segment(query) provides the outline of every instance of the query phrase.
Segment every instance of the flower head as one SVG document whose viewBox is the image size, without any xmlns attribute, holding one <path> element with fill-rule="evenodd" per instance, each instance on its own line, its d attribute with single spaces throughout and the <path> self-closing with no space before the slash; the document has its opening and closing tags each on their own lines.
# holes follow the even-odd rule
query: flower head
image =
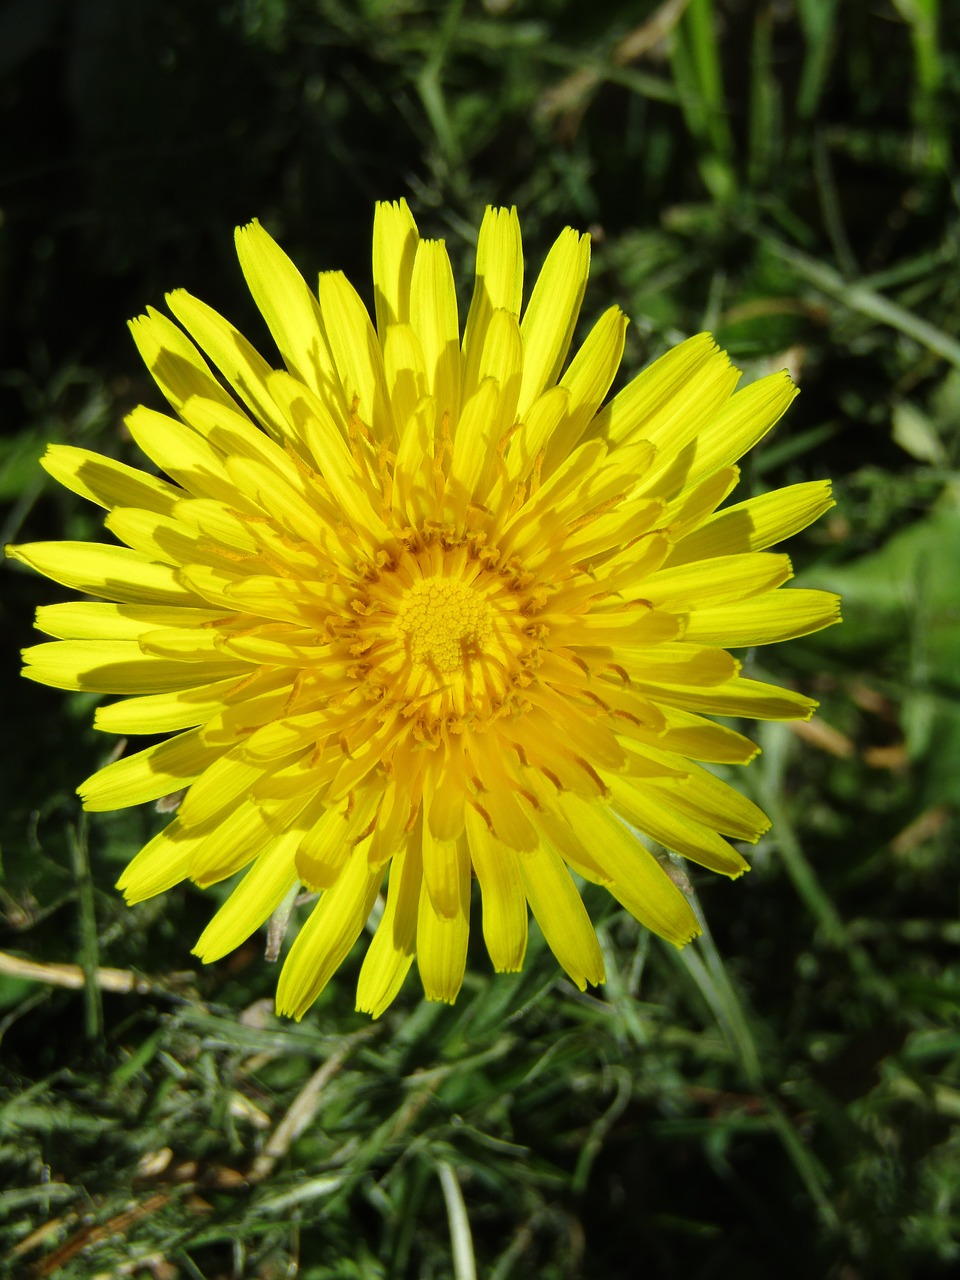
<svg viewBox="0 0 960 1280">
<path fill-rule="evenodd" d="M 588 239 L 567 228 L 552 247 L 524 310 L 521 235 L 515 210 L 488 210 L 480 229 L 474 294 L 461 338 L 454 281 L 444 242 L 421 239 L 405 202 L 376 207 L 373 254 L 376 325 L 341 272 L 323 273 L 316 296 L 257 221 L 236 232 L 240 266 L 287 367 L 276 370 L 223 317 L 183 290 L 167 297 L 179 327 L 153 309 L 130 324 L 138 349 L 177 416 L 137 407 L 126 422 L 166 480 L 79 448 L 51 444 L 43 464 L 62 484 L 107 509 L 106 526 L 122 546 L 54 541 L 10 548 L 16 559 L 95 599 L 40 608 L 36 625 L 55 640 L 25 650 L 26 676 L 56 687 L 125 695 L 96 711 L 96 727 L 113 733 L 175 735 L 105 766 L 78 788 L 88 810 L 109 810 L 184 792 L 176 817 L 136 855 L 118 884 L 133 903 L 189 879 L 204 887 L 247 869 L 200 938 L 195 952 L 209 962 L 237 947 L 301 885 L 320 895 L 287 956 L 278 985 L 278 1009 L 301 1017 L 354 945 L 383 887 L 386 901 L 360 972 L 357 1007 L 378 1015 L 395 997 L 415 957 L 428 999 L 452 1001 L 462 985 L 474 875 L 479 882 L 484 940 L 496 971 L 521 969 L 530 908 L 562 967 L 580 988 L 605 976 L 597 940 L 571 872 L 602 885 L 640 921 L 679 946 L 699 932 L 690 904 L 642 837 L 720 873 L 737 877 L 748 865 L 727 838 L 754 842 L 769 824 L 762 812 L 700 763 L 746 763 L 757 750 L 746 737 L 705 717 L 807 718 L 816 704 L 795 693 L 745 678 L 725 648 L 763 644 L 812 632 L 837 620 L 837 598 L 819 591 L 786 589 L 790 560 L 766 549 L 816 519 L 832 504 L 827 482 L 800 484 L 718 510 L 737 482 L 736 460 L 776 422 L 796 392 L 785 372 L 733 392 L 739 375 L 706 333 L 683 342 L 602 407 L 621 360 L 627 318 L 611 306 L 566 363 L 590 265 Z"/>
</svg>

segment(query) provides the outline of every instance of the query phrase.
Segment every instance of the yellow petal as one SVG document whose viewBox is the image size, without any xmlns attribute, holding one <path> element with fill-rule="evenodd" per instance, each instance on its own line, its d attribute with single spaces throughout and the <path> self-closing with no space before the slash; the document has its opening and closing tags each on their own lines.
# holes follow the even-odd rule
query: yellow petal
<svg viewBox="0 0 960 1280">
<path fill-rule="evenodd" d="M 563 374 L 559 385 L 569 392 L 569 404 L 565 417 L 551 437 L 545 467 L 546 474 L 579 442 L 611 386 L 621 362 L 628 320 L 619 307 L 611 306 L 599 319 Z"/>
<path fill-rule="evenodd" d="M 415 527 L 432 508 L 434 447 L 436 414 L 432 397 L 424 396 L 415 406 L 403 429 L 396 460 L 393 493 L 393 509 L 398 518 Z"/>
<path fill-rule="evenodd" d="M 653 530 L 663 510 L 663 504 L 643 498 L 625 502 L 613 511 L 599 515 L 574 531 L 565 541 L 565 549 L 582 561 L 588 561 L 593 557 L 605 557 L 595 564 L 596 571 L 612 589 L 615 584 L 614 579 L 627 585 L 659 569 L 667 559 L 672 545 L 667 539 Z M 623 548 L 617 554 L 607 557 L 606 553 L 616 548 Z"/>
<path fill-rule="evenodd" d="M 180 790 L 191 783 L 222 754 L 222 749 L 205 747 L 201 742 L 197 730 L 193 729 L 132 755 L 113 762 L 89 777 L 77 789 L 86 810 L 99 812 L 112 810 L 158 799 Z"/>
<path fill-rule="evenodd" d="M 390 325 L 408 325 L 410 317 L 410 286 L 419 237 L 415 221 L 405 199 L 398 202 L 378 202 L 375 210 L 373 240 L 373 270 L 375 307 L 377 330 L 382 340 Z"/>
<path fill-rule="evenodd" d="M 94 640 L 133 640 L 154 629 L 171 626 L 200 627 L 217 622 L 224 615 L 219 611 L 177 606 L 159 606 L 83 601 L 72 601 L 37 608 L 35 625 L 40 630 L 59 639 Z"/>
<path fill-rule="evenodd" d="M 222 455 L 191 427 L 165 415 L 138 405 L 125 419 L 125 424 L 138 445 L 154 462 L 191 495 L 219 500 L 235 507 L 244 505 L 242 496 L 238 494 L 226 471 Z"/>
<path fill-rule="evenodd" d="M 475 501 L 485 490 L 484 479 L 491 469 L 495 457 L 497 408 L 500 388 L 492 378 L 487 378 L 480 385 L 477 391 L 465 405 L 454 440 L 448 487 L 453 518 L 462 520 L 471 501 Z"/>
<path fill-rule="evenodd" d="M 605 716 L 598 716 L 593 705 L 588 712 L 583 710 L 574 702 L 543 685 L 532 684 L 524 693 L 533 707 L 538 708 L 544 713 L 545 719 L 554 724 L 564 724 L 568 733 L 577 744 L 578 749 L 597 767 L 601 766 L 614 769 L 622 768 L 624 761 L 623 750 Z M 515 844 L 509 838 L 506 842 L 517 848 L 530 847 Z"/>
<path fill-rule="evenodd" d="M 509 481 L 515 484 L 529 476 L 538 460 L 542 461 L 542 456 L 559 424 L 565 420 L 569 407 L 571 393 L 564 387 L 552 387 L 539 396 L 529 408 L 517 431 L 511 436 L 506 456 L 506 468 Z"/>
<path fill-rule="evenodd" d="M 771 643 L 794 638 L 817 631 L 840 621 L 840 598 L 828 592 L 804 589 L 789 589 L 774 592 L 735 604 L 695 610 L 689 616 L 684 639 L 733 648 Z"/>
<path fill-rule="evenodd" d="M 301 833 L 295 830 L 284 834 L 263 850 L 203 931 L 193 951 L 205 964 L 221 958 L 241 944 L 270 917 L 297 882 L 292 858 Z"/>
<path fill-rule="evenodd" d="M 590 441 L 574 450 L 543 484 L 539 485 L 515 515 L 507 521 L 500 539 L 500 550 L 505 552 L 524 547 L 529 542 L 539 543 L 563 532 L 562 519 L 555 512 L 560 502 L 582 486 L 598 466 L 605 454 L 605 446 L 600 441 Z"/>
<path fill-rule="evenodd" d="M 240 264 L 252 296 L 264 318 L 288 368 L 319 394 L 329 394 L 336 391 L 335 369 L 322 326 L 319 304 L 293 263 L 255 218 L 250 224 L 236 229 L 235 240 Z"/>
<path fill-rule="evenodd" d="M 686 563 L 710 556 L 718 556 L 763 550 L 793 535 L 806 527 L 834 505 L 830 481 L 812 481 L 776 490 L 727 508 L 713 515 L 698 528 L 682 539 L 672 551 L 668 561 L 670 565 Z"/>
<path fill-rule="evenodd" d="M 569 789 L 588 798 L 596 798 L 604 793 L 604 785 L 597 772 L 588 759 L 578 752 L 576 742 L 558 735 L 556 727 L 544 717 L 522 716 L 511 722 L 503 721 L 498 735 L 504 744 L 509 744 L 521 758 L 532 758 L 538 761 L 540 767 L 564 789 Z"/>
<path fill-rule="evenodd" d="M 425 356 L 418 337 L 409 324 L 391 324 L 384 330 L 380 330 L 384 351 L 384 366 L 387 389 L 391 404 L 394 420 L 402 437 L 409 420 L 416 407 L 428 392 Z"/>
<path fill-rule="evenodd" d="M 649 649 L 635 648 L 630 650 L 628 666 L 631 676 L 644 684 L 655 685 L 660 683 L 710 686 L 725 683 L 738 674 L 740 664 L 722 649 L 701 646 L 688 643 L 686 633 L 683 642 L 675 643 L 668 642 Z"/>
<path fill-rule="evenodd" d="M 335 513 L 337 518 L 344 514 L 349 518 L 356 530 L 377 545 L 390 539 L 390 532 L 371 505 L 365 485 L 365 479 L 357 460 L 324 404 L 288 374 L 280 371 L 270 375 L 271 390 L 301 433 L 320 473 L 336 498 L 340 510 Z M 337 540 L 341 555 L 347 554 L 341 540 Z M 359 451 L 362 446 L 354 433 L 354 444 Z"/>
<path fill-rule="evenodd" d="M 492 311 L 502 307 L 519 316 L 522 296 L 524 266 L 520 226 L 516 208 L 493 208 L 488 205 L 481 223 L 478 239 L 474 296 L 480 295 L 488 300 Z"/>
<path fill-rule="evenodd" d="M 318 610 L 325 612 L 345 603 L 342 592 L 330 582 L 314 581 L 306 577 L 280 578 L 266 574 L 260 575 L 253 573 L 236 580 L 223 587 L 238 610 L 256 615 L 261 618 L 294 623 L 299 628 L 315 625 Z"/>
<path fill-rule="evenodd" d="M 427 1000 L 453 1003 L 460 989 L 463 978 L 469 929 L 470 886 L 470 867 L 469 856 L 463 841 L 451 842 L 452 878 L 456 903 L 452 915 L 440 915 L 426 883 L 422 886 L 419 902 L 417 932 L 417 963 Z"/>
<path fill-rule="evenodd" d="M 295 758 L 274 764 L 251 787 L 250 794 L 272 820 L 285 811 L 288 804 L 301 808 L 308 805 L 311 824 L 321 801 L 317 799 L 318 770 L 315 763 L 304 753 Z"/>
<path fill-rule="evenodd" d="M 388 1007 L 398 993 L 411 966 L 415 952 L 417 923 L 422 880 L 419 845 L 415 838 L 410 838 L 403 843 L 391 860 L 386 905 L 363 962 L 358 982 L 356 1008 L 376 1018 Z"/>
<path fill-rule="evenodd" d="M 181 584 L 177 570 L 124 547 L 93 543 L 62 541 L 6 546 L 6 554 L 61 584 L 88 594 L 119 602 L 142 604 L 180 603 L 194 606 L 201 602 Z"/>
<path fill-rule="evenodd" d="M 667 504 L 664 511 L 663 524 L 673 541 L 679 541 L 711 515 L 738 483 L 740 473 L 738 467 L 733 466 L 720 469 L 685 490 L 673 501 Z M 708 547 L 703 558 L 723 553 Z"/>
<path fill-rule="evenodd" d="M 523 365 L 523 342 L 519 324 L 514 313 L 504 308 L 497 308 L 491 315 L 485 330 L 474 377 L 471 383 L 471 394 L 486 377 L 493 377 L 502 387 L 507 388 L 516 383 L 512 395 L 512 406 L 515 411 Z"/>
<path fill-rule="evenodd" d="M 358 835 L 368 828 L 379 798 L 373 789 L 368 789 L 343 812 L 339 806 L 324 807 L 318 798 L 304 818 L 306 830 L 296 854 L 296 867 L 301 880 L 309 889 L 316 891 L 329 889 L 336 883 L 348 858 L 352 856 Z M 309 759 L 304 762 L 310 771 Z"/>
<path fill-rule="evenodd" d="M 291 533 L 307 542 L 322 542 L 324 522 L 320 513 L 290 484 L 271 467 L 251 458 L 234 456 L 226 460 L 227 469 L 238 490 L 267 511 Z"/>
<path fill-rule="evenodd" d="M 494 313 L 500 308 L 517 319 L 520 310 L 523 280 L 523 256 L 519 221 L 515 209 L 495 209 L 488 207 L 482 221 L 478 239 L 475 286 L 464 332 L 463 346 L 464 368 L 464 397 L 472 394 L 482 377 L 479 373 L 481 354 L 487 341 L 487 331 Z"/>
<path fill-rule="evenodd" d="M 653 700 L 687 710 L 727 716 L 739 716 L 764 720 L 809 719 L 818 705 L 814 700 L 790 690 L 739 677 L 724 685 L 698 689 L 659 685 Z"/>
<path fill-rule="evenodd" d="M 171 311 L 219 369 L 230 386 L 263 426 L 280 440 L 289 435 L 289 425 L 280 414 L 267 388 L 267 379 L 272 367 L 235 328 L 212 308 L 181 288 L 166 295 L 166 301 Z"/>
<path fill-rule="evenodd" d="M 749 739 L 729 728 L 676 708 L 662 709 L 665 713 L 666 726 L 658 732 L 649 732 L 644 739 L 649 744 L 691 759 L 711 763 L 748 764 L 759 752 L 760 748 Z"/>
<path fill-rule="evenodd" d="M 57 688 L 108 693 L 148 694 L 192 687 L 231 676 L 235 679 L 248 670 L 245 664 L 229 656 L 208 654 L 188 665 L 181 661 L 145 655 L 136 641 L 65 640 L 36 645 L 23 650 L 24 676 L 37 682 Z"/>
<path fill-rule="evenodd" d="M 296 630 L 286 623 L 263 623 L 255 629 L 243 634 L 226 634 L 218 638 L 217 645 L 224 653 L 242 658 L 251 663 L 280 665 L 288 667 L 305 667 L 322 660 L 328 656 L 329 643 L 315 628 L 309 627 Z"/>
<path fill-rule="evenodd" d="M 177 576 L 187 590 L 192 592 L 195 598 L 207 604 L 220 606 L 221 612 L 226 615 L 235 615 L 238 610 L 238 603 L 228 592 L 235 585 L 243 571 L 242 565 L 229 563 L 229 567 L 215 567 L 207 565 L 189 564 L 175 570 Z"/>
<path fill-rule="evenodd" d="M 548 944 L 559 962 L 576 986 L 582 991 L 588 984 L 595 985 L 605 981 L 604 964 L 593 926 L 570 876 L 560 857 L 548 843 L 542 842 L 536 850 L 519 857 L 518 863 L 526 895 L 535 918 Z"/>
<path fill-rule="evenodd" d="M 652 782 L 633 786 L 628 780 L 610 776 L 608 780 L 612 808 L 626 821 L 667 848 L 716 872 L 735 878 L 748 869 L 748 864 L 735 849 L 714 830 L 698 822 L 676 808 L 671 799 L 666 801 Z"/>
<path fill-rule="evenodd" d="M 277 989 L 277 1012 L 299 1019 L 316 999 L 355 943 L 375 901 L 383 875 L 382 867 L 371 871 L 364 851 L 358 847 L 353 852 L 335 886 L 325 892 L 299 933 L 283 966 Z"/>
<path fill-rule="evenodd" d="M 265 723 L 272 723 L 286 712 L 293 696 L 295 677 L 281 671 L 272 673 L 266 678 L 261 674 L 244 682 L 243 692 L 234 696 L 228 703 L 222 703 L 213 717 L 205 724 L 201 735 L 204 741 L 212 745 L 216 743 L 231 747 L 239 740 L 245 738 L 259 726 Z"/>
<path fill-rule="evenodd" d="M 466 823 L 471 860 L 481 888 L 483 935 L 495 972 L 519 972 L 522 968 L 528 937 L 528 910 L 517 853 L 496 839 L 473 808 L 469 806 Z"/>
<path fill-rule="evenodd" d="M 379 794 L 379 806 L 368 852 L 371 866 L 383 866 L 393 857 L 397 850 L 405 847 L 407 837 L 405 832 L 410 816 L 410 779 L 398 779 L 395 775 L 388 779 Z M 417 865 L 420 866 L 420 839 L 419 832 L 416 836 Z M 375 781 L 372 788 L 376 793 L 378 789 Z"/>
<path fill-rule="evenodd" d="M 460 351 L 457 301 L 452 269 L 443 241 L 421 240 L 417 246 L 410 293 L 410 324 L 420 341 L 424 357 L 428 392 L 434 396 L 439 426 L 446 415 L 452 429 L 458 418 L 460 409 Z"/>
<path fill-rule="evenodd" d="M 596 540 L 592 547 L 600 547 L 600 558 L 595 571 L 599 581 L 610 591 L 619 595 L 628 591 L 634 595 L 634 583 L 657 572 L 669 554 L 669 540 L 657 531 L 643 532 L 631 539 L 630 532 L 644 529 L 660 508 L 660 502 L 650 503 L 642 498 L 639 504 L 625 503 L 624 519 L 622 549 L 611 556 L 604 555 L 606 549 L 616 544 L 617 521 L 604 515 L 590 521 L 584 530 L 584 538 L 579 538 L 580 530 L 576 530 L 571 537 L 572 549 L 580 557 L 583 550 L 591 550 L 590 535 L 594 533 Z"/>
<path fill-rule="evenodd" d="M 422 827 L 422 837 L 421 841 L 424 885 L 430 897 L 433 912 L 439 917 L 447 921 L 455 919 L 461 907 L 462 881 L 462 857 L 457 841 L 437 839 L 433 834 L 429 822 L 425 821 Z"/>
<path fill-rule="evenodd" d="M 294 486 L 303 486 L 302 474 L 288 451 L 253 423 L 248 416 L 236 409 L 231 409 L 207 399 L 193 397 L 184 406 L 183 415 L 190 425 L 225 459 L 235 456 L 253 459 L 271 468 Z M 274 376 L 272 371 L 267 377 L 267 386 L 272 396 Z"/>
<path fill-rule="evenodd" d="M 661 936 L 680 947 L 701 932 L 691 905 L 652 855 L 606 805 L 589 805 L 569 795 L 563 799 L 563 810 L 577 835 L 588 847 L 609 880 L 606 887 L 636 919 Z"/>
<path fill-rule="evenodd" d="M 190 626 L 159 628 L 143 633 L 138 642 L 143 654 L 156 657 L 172 658 L 184 664 L 206 663 L 221 656 L 222 635 L 218 629 L 198 629 Z"/>
<path fill-rule="evenodd" d="M 584 649 L 611 647 L 626 659 L 633 649 L 644 649 L 661 641 L 672 641 L 681 631 L 680 618 L 669 612 L 639 607 L 632 609 L 623 608 L 607 612 L 596 611 L 564 622 L 559 619 L 550 632 L 558 644 Z"/>
<path fill-rule="evenodd" d="M 204 889 L 240 871 L 276 839 L 277 831 L 268 824 L 262 810 L 250 799 L 240 803 L 216 820 L 206 824 L 201 828 L 184 826 L 183 830 L 197 836 L 190 861 L 190 879 Z"/>
<path fill-rule="evenodd" d="M 712 419 L 697 435 L 692 462 L 686 474 L 686 483 L 690 484 L 718 469 L 734 463 L 756 444 L 776 423 L 799 392 L 786 371 L 761 378 L 729 398 Z"/>
<path fill-rule="evenodd" d="M 97 708 L 94 715 L 94 727 L 102 731 L 120 734 L 150 734 L 176 731 L 204 724 L 222 709 L 224 694 L 236 685 L 236 678 L 204 684 L 192 689 L 183 689 L 132 698 Z"/>
<path fill-rule="evenodd" d="M 190 862 L 193 850 L 203 837 L 191 835 L 184 830 L 176 818 L 144 846 L 126 868 L 115 885 L 122 892 L 127 903 L 131 905 L 157 895 L 178 884 L 189 876 Z"/>
<path fill-rule="evenodd" d="M 436 840 L 447 841 L 456 839 L 464 829 L 467 786 L 462 736 L 450 734 L 440 765 L 425 787 L 424 804 L 429 829 Z"/>
<path fill-rule="evenodd" d="M 186 498 L 176 505 L 174 516 L 179 523 L 194 534 L 226 549 L 228 557 L 251 558 L 261 552 L 261 545 L 254 533 L 250 522 L 224 504 L 210 499 Z"/>
<path fill-rule="evenodd" d="M 302 883 L 313 892 L 329 889 L 335 884 L 352 850 L 343 816 L 336 807 L 331 807 L 324 810 L 309 827 L 298 848 L 295 861 L 297 873 Z"/>
<path fill-rule="evenodd" d="M 524 365 L 518 412 L 522 417 L 533 402 L 546 388 L 556 382 L 568 350 L 585 291 L 590 261 L 590 238 L 567 227 L 551 247 L 535 285 L 521 324 L 524 347 Z"/>
<path fill-rule="evenodd" d="M 185 334 L 168 317 L 148 306 L 147 313 L 129 322 L 129 328 L 143 360 L 159 387 L 175 410 L 180 411 L 187 400 L 194 395 L 204 396 L 231 406 L 235 403 L 216 379 L 198 350 Z"/>
<path fill-rule="evenodd" d="M 41 465 L 56 480 L 77 494 L 106 508 L 117 506 L 145 508 L 169 516 L 184 494 L 180 489 L 158 478 L 114 460 L 87 450 L 66 445 L 48 444 L 46 452 L 41 459 Z"/>
<path fill-rule="evenodd" d="M 263 766 L 246 760 L 238 749 L 224 755 L 221 747 L 219 755 L 192 787 L 180 806 L 179 815 L 180 821 L 187 826 L 194 826 L 204 822 L 233 805 L 264 774 Z"/>
<path fill-rule="evenodd" d="M 523 369 L 523 345 L 517 317 L 511 312 L 501 308 L 494 311 L 485 329 L 482 349 L 469 379 L 465 375 L 463 389 L 464 400 L 473 395 L 486 378 L 494 378 L 500 390 L 500 398 L 495 415 L 490 424 L 489 436 L 498 447 L 501 441 L 509 439 L 517 419 L 517 409 Z"/>
<path fill-rule="evenodd" d="M 201 563 L 220 565 L 231 558 L 222 549 L 199 538 L 196 533 L 180 524 L 176 519 L 140 509 L 116 508 L 106 517 L 105 527 L 134 550 L 159 562 L 174 565 Z"/>
<path fill-rule="evenodd" d="M 275 761 L 285 757 L 300 754 L 316 741 L 317 733 L 323 731 L 323 721 L 315 710 L 298 715 L 285 717 L 262 726 L 251 734 L 246 743 L 244 754 L 249 763 L 257 764 L 261 770 L 266 766 L 273 767 Z"/>
<path fill-rule="evenodd" d="M 357 292 L 341 272 L 323 272 L 320 277 L 319 295 L 324 324 L 335 362 L 344 400 L 349 410 L 371 429 L 378 440 L 390 440 L 396 435 L 386 389 L 381 348 L 368 314 Z"/>
<path fill-rule="evenodd" d="M 596 416 L 590 433 L 612 444 L 621 444 L 640 437 L 652 442 L 671 460 L 717 412 L 730 396 L 740 375 L 730 366 L 728 357 L 719 348 L 710 334 L 700 334 L 675 347 L 636 377 Z"/>
<path fill-rule="evenodd" d="M 714 558 L 659 571 L 636 586 L 636 594 L 656 607 L 697 612 L 769 591 L 787 581 L 793 575 L 789 557 L 767 552 L 758 552 Z"/>
<path fill-rule="evenodd" d="M 473 765 L 473 773 L 482 779 L 485 790 L 482 799 L 498 838 L 514 850 L 531 850 L 536 847 L 537 835 L 528 813 L 518 798 L 519 789 L 507 766 L 507 762 L 494 733 L 473 733 L 465 744 Z"/>
<path fill-rule="evenodd" d="M 687 779 L 663 778 L 640 784 L 645 796 L 657 791 L 666 802 L 694 819 L 734 838 L 754 843 L 770 829 L 770 820 L 758 806 L 714 774 L 696 765 L 690 764 Z"/>
</svg>

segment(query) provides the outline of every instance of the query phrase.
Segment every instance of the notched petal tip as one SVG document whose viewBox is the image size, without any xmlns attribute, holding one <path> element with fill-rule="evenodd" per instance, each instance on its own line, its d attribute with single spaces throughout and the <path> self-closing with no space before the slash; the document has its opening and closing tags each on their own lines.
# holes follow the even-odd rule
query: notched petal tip
<svg viewBox="0 0 960 1280">
<path fill-rule="evenodd" d="M 254 217 L 247 222 L 239 225 L 235 228 L 234 233 L 235 243 L 238 243 L 244 238 L 252 234 L 256 234 L 259 232 L 265 232 L 258 218 Z"/>
<path fill-rule="evenodd" d="M 703 931 L 699 924 L 692 933 L 687 937 L 679 939 L 669 939 L 670 943 L 675 946 L 677 950 L 681 950 L 688 945 L 698 937 L 702 936 Z"/>
<path fill-rule="evenodd" d="M 412 215 L 405 197 L 402 196 L 395 200 L 387 199 L 383 199 L 375 202 L 375 211 L 398 212 L 408 216 L 412 221 Z"/>
<path fill-rule="evenodd" d="M 369 1016 L 373 1021 L 377 1021 L 386 1011 L 389 1006 L 389 1002 L 376 1004 L 369 1002 L 364 1003 L 357 999 L 355 1006 L 355 1012 Z"/>
</svg>

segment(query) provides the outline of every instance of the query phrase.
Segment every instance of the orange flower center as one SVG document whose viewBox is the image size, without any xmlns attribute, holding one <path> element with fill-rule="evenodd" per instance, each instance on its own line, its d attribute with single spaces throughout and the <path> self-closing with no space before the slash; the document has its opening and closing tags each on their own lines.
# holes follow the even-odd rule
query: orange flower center
<svg viewBox="0 0 960 1280">
<path fill-rule="evenodd" d="M 544 594 L 530 589 L 529 576 L 499 565 L 497 556 L 464 538 L 451 544 L 441 537 L 422 534 L 393 561 L 372 572 L 350 607 L 356 618 L 349 637 L 350 652 L 360 658 L 355 670 L 377 701 L 401 704 L 404 715 L 432 722 L 464 719 L 483 720 L 502 711 L 514 690 L 528 684 L 542 644 L 544 628 L 534 619 Z"/>
</svg>

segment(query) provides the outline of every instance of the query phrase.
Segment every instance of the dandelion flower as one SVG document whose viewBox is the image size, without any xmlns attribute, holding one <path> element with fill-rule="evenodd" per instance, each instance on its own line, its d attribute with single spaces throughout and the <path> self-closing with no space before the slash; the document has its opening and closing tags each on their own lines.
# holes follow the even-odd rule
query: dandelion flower
<svg viewBox="0 0 960 1280">
<path fill-rule="evenodd" d="M 74 446 L 51 445 L 42 463 L 59 482 L 103 507 L 114 543 L 49 542 L 10 547 L 10 555 L 90 599 L 39 608 L 36 626 L 54 639 L 25 650 L 26 676 L 57 688 L 124 695 L 96 711 L 96 727 L 117 734 L 174 735 L 102 767 L 78 788 L 87 810 L 110 810 L 183 793 L 175 818 L 135 856 L 118 885 L 134 903 L 189 879 L 203 887 L 244 872 L 197 942 L 196 955 L 216 961 L 255 932 L 301 885 L 319 895 L 282 965 L 278 1010 L 300 1018 L 353 947 L 382 891 L 385 903 L 360 971 L 357 1007 L 378 1016 L 396 996 L 415 958 L 427 999 L 453 1002 L 463 981 L 474 876 L 486 946 L 495 971 L 521 969 L 530 909 L 560 964 L 578 988 L 604 981 L 602 954 L 573 876 L 602 885 L 643 924 L 679 946 L 699 932 L 691 906 L 648 843 L 735 878 L 748 866 L 730 840 L 755 842 L 769 824 L 758 808 L 702 765 L 747 763 L 757 750 L 746 737 L 705 717 L 808 718 L 816 704 L 800 694 L 745 678 L 728 650 L 812 633 L 838 619 L 834 595 L 789 588 L 790 559 L 767 548 L 804 527 L 832 505 L 828 482 L 803 483 L 720 509 L 739 479 L 735 462 L 780 418 L 796 391 L 784 372 L 734 392 L 739 374 L 707 333 L 691 338 L 653 364 L 604 405 L 623 353 L 626 316 L 610 307 L 567 362 L 589 269 L 589 238 L 566 228 L 550 250 L 524 309 L 521 234 L 515 210 L 488 210 L 480 227 L 474 292 L 461 337 L 454 278 L 443 241 L 422 239 L 404 201 L 377 205 L 372 246 L 376 325 L 342 272 L 322 273 L 317 296 L 256 220 L 235 235 L 242 271 L 286 366 L 276 370 L 226 319 L 182 289 L 166 299 L 179 325 L 152 309 L 130 324 L 138 348 L 176 417 L 138 406 L 126 421 L 133 438 L 166 479 Z"/>
</svg>

